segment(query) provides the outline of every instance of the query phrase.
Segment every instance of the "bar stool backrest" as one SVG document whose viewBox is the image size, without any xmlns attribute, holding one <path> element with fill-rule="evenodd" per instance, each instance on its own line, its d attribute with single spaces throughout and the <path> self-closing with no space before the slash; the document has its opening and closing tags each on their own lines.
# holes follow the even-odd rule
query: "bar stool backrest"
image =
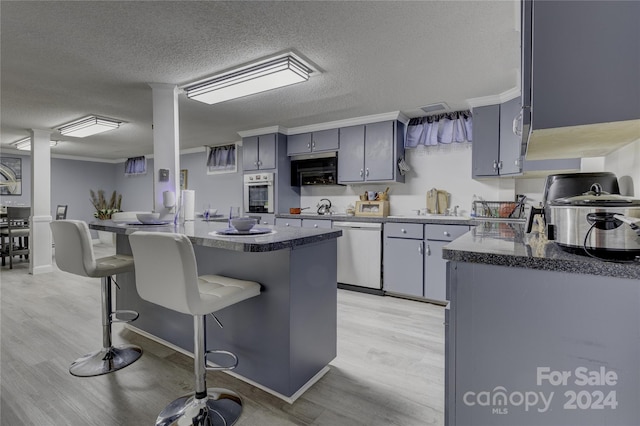
<svg viewBox="0 0 640 426">
<path fill-rule="evenodd" d="M 129 239 L 135 264 L 136 288 L 141 298 L 156 304 L 185 314 L 196 315 L 208 314 L 210 311 L 203 312 L 199 288 L 195 254 L 190 240 L 184 234 L 137 231 L 130 235 Z"/>
<path fill-rule="evenodd" d="M 82 276 L 94 277 L 96 269 L 96 261 L 94 253 L 90 231 L 86 222 L 78 220 L 57 220 L 50 223 L 55 245 L 55 260 L 60 270 Z"/>
</svg>

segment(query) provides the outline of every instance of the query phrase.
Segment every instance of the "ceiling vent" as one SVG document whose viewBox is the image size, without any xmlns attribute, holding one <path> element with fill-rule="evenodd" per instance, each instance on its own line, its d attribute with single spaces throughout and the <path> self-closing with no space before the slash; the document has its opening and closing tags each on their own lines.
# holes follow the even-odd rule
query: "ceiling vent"
<svg viewBox="0 0 640 426">
<path fill-rule="evenodd" d="M 445 102 L 441 102 L 439 103 L 435 103 L 420 107 L 425 113 L 430 114 L 441 111 L 445 111 L 449 109 L 449 107 Z"/>
</svg>

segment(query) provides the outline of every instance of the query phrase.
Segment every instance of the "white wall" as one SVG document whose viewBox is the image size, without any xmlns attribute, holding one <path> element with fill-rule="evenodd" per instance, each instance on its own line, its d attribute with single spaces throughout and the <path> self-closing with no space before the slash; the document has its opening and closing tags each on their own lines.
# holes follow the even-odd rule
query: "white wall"
<svg viewBox="0 0 640 426">
<path fill-rule="evenodd" d="M 335 212 L 344 213 L 347 206 L 356 202 L 359 195 L 368 190 L 383 191 L 389 186 L 390 215 L 410 214 L 412 209 L 426 208 L 426 192 L 434 187 L 448 191 L 451 195 L 451 206 L 459 205 L 462 214 L 469 214 L 474 193 L 488 201 L 513 200 L 515 195 L 515 180 L 511 178 L 493 178 L 480 181 L 471 179 L 471 143 L 412 148 L 405 151 L 406 161 L 411 168 L 405 177 L 405 183 L 383 184 L 366 184 L 342 186 L 302 186 L 301 191 L 301 207 L 310 206 L 313 211 L 321 198 L 327 198 L 331 200 Z"/>
<path fill-rule="evenodd" d="M 618 176 L 621 194 L 628 196 L 632 196 L 636 198 L 640 198 L 640 139 L 616 151 L 605 157 L 605 170 L 613 172 Z"/>
</svg>

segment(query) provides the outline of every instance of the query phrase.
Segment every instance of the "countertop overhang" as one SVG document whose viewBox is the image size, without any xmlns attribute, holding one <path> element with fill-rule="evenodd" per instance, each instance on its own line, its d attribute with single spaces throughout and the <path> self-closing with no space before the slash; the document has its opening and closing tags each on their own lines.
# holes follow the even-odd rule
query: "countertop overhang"
<svg viewBox="0 0 640 426">
<path fill-rule="evenodd" d="M 227 223 L 198 219 L 177 225 L 172 224 L 159 226 L 151 225 L 140 225 L 109 221 L 94 221 L 89 224 L 90 229 L 112 232 L 119 235 L 128 235 L 138 231 L 144 231 L 180 233 L 188 236 L 194 245 L 246 252 L 265 252 L 288 249 L 338 238 L 342 235 L 342 231 L 338 229 L 322 229 L 278 227 L 267 225 L 260 225 L 260 228 L 271 228 L 273 233 L 251 236 L 227 236 L 214 233 L 228 228 Z"/>
<path fill-rule="evenodd" d="M 569 253 L 561 249 L 552 241 L 547 240 L 545 236 L 536 232 L 528 234 L 524 233 L 526 225 L 500 222 L 487 222 L 481 226 L 477 226 L 467 233 L 443 247 L 443 258 L 452 261 L 534 269 L 622 278 L 640 279 L 640 262 L 622 263 L 610 261 L 604 261 L 585 256 Z"/>
</svg>

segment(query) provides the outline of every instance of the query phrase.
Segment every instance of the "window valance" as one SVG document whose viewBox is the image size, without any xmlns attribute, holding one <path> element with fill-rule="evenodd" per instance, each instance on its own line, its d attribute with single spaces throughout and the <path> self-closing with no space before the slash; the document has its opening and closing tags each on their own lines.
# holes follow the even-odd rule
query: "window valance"
<svg viewBox="0 0 640 426">
<path fill-rule="evenodd" d="M 236 143 L 227 145 L 208 147 L 207 166 L 207 173 L 209 174 L 237 172 L 236 147 Z"/>
<path fill-rule="evenodd" d="M 458 143 L 467 141 L 472 142 L 472 115 L 469 110 L 465 110 L 415 118 L 410 120 L 407 127 L 407 132 L 405 140 L 405 148 L 414 148 L 420 145 L 430 146 L 430 145 Z"/>
<path fill-rule="evenodd" d="M 145 156 L 136 157 L 128 158 L 125 163 L 125 176 L 138 175 L 142 175 L 146 174 L 146 160 Z"/>
</svg>

